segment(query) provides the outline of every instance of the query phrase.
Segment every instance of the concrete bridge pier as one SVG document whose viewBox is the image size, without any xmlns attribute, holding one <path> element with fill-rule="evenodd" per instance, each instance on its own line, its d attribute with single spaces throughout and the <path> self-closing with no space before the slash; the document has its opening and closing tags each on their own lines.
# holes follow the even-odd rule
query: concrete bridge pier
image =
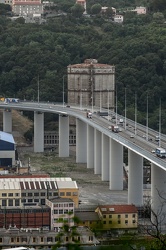
<svg viewBox="0 0 166 250">
<path fill-rule="evenodd" d="M 8 110 L 7 112 L 7 110 L 3 110 L 3 131 L 8 133 L 12 133 L 12 112 Z"/>
<path fill-rule="evenodd" d="M 35 110 L 34 115 L 34 152 L 44 152 L 44 113 L 40 112 L 36 112 Z"/>
<path fill-rule="evenodd" d="M 110 171 L 109 176 L 110 174 L 109 183 L 109 189 L 112 190 L 123 190 L 123 147 L 121 144 L 110 138 Z"/>
<path fill-rule="evenodd" d="M 59 115 L 59 157 L 69 157 L 69 118 L 70 117 L 66 116 Z"/>
<path fill-rule="evenodd" d="M 156 225 L 157 221 L 159 223 L 159 227 L 164 226 L 166 225 L 166 171 L 165 171 L 159 167 L 152 163 L 151 166 L 151 210 L 152 208 L 151 218 L 155 225 Z M 154 214 L 157 216 L 156 218 L 154 215 Z"/>
<path fill-rule="evenodd" d="M 101 132 L 96 129 L 94 131 L 94 174 L 101 174 Z"/>
<path fill-rule="evenodd" d="M 87 126 L 87 168 L 94 168 L 94 128 L 92 126 L 88 125 Z"/>
<path fill-rule="evenodd" d="M 143 157 L 130 150 L 128 150 L 128 167 L 129 165 L 128 174 L 128 204 L 133 204 L 137 206 L 142 206 L 143 204 Z"/>
<path fill-rule="evenodd" d="M 102 134 L 102 141 L 101 145 L 102 143 L 101 149 L 102 147 L 102 155 L 101 159 L 102 157 L 101 163 L 102 167 L 101 176 L 102 181 L 108 181 L 109 179 L 109 137 L 104 134 Z"/>
<path fill-rule="evenodd" d="M 76 121 L 76 163 L 87 163 L 87 127 L 86 123 L 85 123 L 77 118 Z"/>
</svg>

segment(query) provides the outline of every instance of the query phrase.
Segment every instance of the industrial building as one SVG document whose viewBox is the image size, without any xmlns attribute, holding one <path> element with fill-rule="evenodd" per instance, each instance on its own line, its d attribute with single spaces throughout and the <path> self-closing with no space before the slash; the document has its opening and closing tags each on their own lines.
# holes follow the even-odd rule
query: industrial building
<svg viewBox="0 0 166 250">
<path fill-rule="evenodd" d="M 70 65 L 67 67 L 68 85 L 68 103 L 72 105 L 80 105 L 81 108 L 86 106 L 91 107 L 96 107 L 109 108 L 110 110 L 114 110 L 115 102 L 115 66 L 111 65 L 97 63 L 99 62 L 95 59 L 87 59 L 81 64 Z"/>
<path fill-rule="evenodd" d="M 12 134 L 11 134 L 4 132 L 0 131 L 0 166 L 3 167 L 13 167 L 11 166 L 15 165 L 15 142 L 13 137 Z"/>
<path fill-rule="evenodd" d="M 72 199 L 76 207 L 78 207 L 79 197 L 78 187 L 76 181 L 74 181 L 70 178 L 35 178 L 32 176 L 28 178 L 20 177 L 18 178 L 1 178 L 0 185 L 0 204 L 1 208 L 12 207 L 21 207 L 31 205 L 45 205 L 46 199 L 50 199 L 59 196 L 63 198 L 68 198 Z"/>
</svg>

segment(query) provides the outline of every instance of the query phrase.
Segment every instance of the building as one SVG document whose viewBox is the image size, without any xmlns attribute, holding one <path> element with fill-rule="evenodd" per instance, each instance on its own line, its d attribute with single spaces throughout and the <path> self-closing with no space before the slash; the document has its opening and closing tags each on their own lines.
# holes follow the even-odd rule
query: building
<svg viewBox="0 0 166 250">
<path fill-rule="evenodd" d="M 23 229 L 28 229 L 30 232 L 30 229 L 36 230 L 39 228 L 49 228 L 50 230 L 50 208 L 46 206 L 23 206 L 21 207 L 15 206 L 11 207 L 8 207 L 0 208 L 0 228 L 4 228 L 9 229 L 7 228 L 12 228 Z"/>
<path fill-rule="evenodd" d="M 114 18 L 114 22 L 119 23 L 123 23 L 124 18 L 123 15 L 118 14 L 120 15 L 118 15 L 117 13 L 115 16 L 114 14 L 113 20 Z"/>
<path fill-rule="evenodd" d="M 86 0 L 76 0 L 76 4 L 80 4 L 82 7 L 83 5 L 84 11 L 83 15 L 84 14 L 88 13 L 86 11 Z"/>
<path fill-rule="evenodd" d="M 102 222 L 102 226 L 103 230 L 113 230 L 111 229 L 117 230 L 120 232 L 129 232 L 137 230 L 138 224 L 138 213 L 137 209 L 135 205 L 102 205 L 98 206 L 96 210 L 95 210 L 98 214 Z"/>
<path fill-rule="evenodd" d="M 93 107 L 93 106 L 98 107 L 108 108 L 114 110 L 115 102 L 114 98 L 115 94 L 115 66 L 105 64 L 101 64 L 95 59 L 87 59 L 81 64 L 70 65 L 67 67 L 68 81 L 68 103 L 73 104 L 80 105 L 80 107 Z"/>
<path fill-rule="evenodd" d="M 78 190 L 77 183 L 70 178 L 35 178 L 32 176 L 29 178 L 24 178 L 19 176 L 19 178 L 1 178 L 0 185 L 0 204 L 1 208 L 16 206 L 19 207 L 30 205 L 45 205 L 46 199 L 50 199 L 59 196 L 64 198 L 68 198 L 72 199 L 76 207 L 78 207 L 79 194 Z"/>
<path fill-rule="evenodd" d="M 142 7 L 140 6 L 141 7 L 136 7 L 133 11 L 137 13 L 138 15 L 141 14 L 146 14 L 147 10 L 146 12 L 146 7 Z"/>
<path fill-rule="evenodd" d="M 85 226 L 91 229 L 97 229 L 101 228 L 102 222 L 101 224 L 101 219 L 99 217 L 98 213 L 96 212 L 92 209 L 91 210 L 87 209 L 76 209 L 75 212 L 75 217 L 78 218 L 79 222 L 79 226 Z"/>
<path fill-rule="evenodd" d="M 74 215 L 74 203 L 72 199 L 67 198 L 55 197 L 57 198 L 50 199 L 46 199 L 46 204 L 51 210 L 51 219 L 50 217 L 51 222 L 50 224 L 51 226 L 51 230 L 55 230 L 57 233 L 59 230 L 59 228 L 63 227 L 63 226 L 66 222 L 70 227 L 74 226 L 74 219 L 73 221 Z"/>
<path fill-rule="evenodd" d="M 31 15 L 34 14 L 43 14 L 43 3 L 42 5 L 41 0 L 35 0 L 37 1 L 29 0 L 23 0 L 21 1 L 17 0 L 13 0 L 12 6 L 12 10 L 14 13 L 15 14 L 21 16 L 27 16 L 31 14 Z"/>
<path fill-rule="evenodd" d="M 12 134 L 11 134 L 4 132 L 0 131 L 0 166 L 3 167 L 13 167 L 11 166 L 15 165 L 15 142 L 13 137 Z"/>
</svg>

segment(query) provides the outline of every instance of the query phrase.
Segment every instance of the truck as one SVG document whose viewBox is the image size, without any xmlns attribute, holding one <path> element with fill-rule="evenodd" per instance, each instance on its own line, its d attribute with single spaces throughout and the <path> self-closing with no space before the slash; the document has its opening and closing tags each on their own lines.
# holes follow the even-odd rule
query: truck
<svg viewBox="0 0 166 250">
<path fill-rule="evenodd" d="M 88 119 L 89 117 L 91 120 L 92 116 L 92 112 L 87 112 L 86 114 Z"/>
<path fill-rule="evenodd" d="M 116 133 L 120 132 L 119 131 L 119 127 L 116 125 L 111 125 L 111 130 Z"/>
<path fill-rule="evenodd" d="M 166 150 L 163 148 L 156 148 L 155 153 L 157 154 L 155 155 L 161 158 L 165 158 L 166 156 Z"/>
</svg>

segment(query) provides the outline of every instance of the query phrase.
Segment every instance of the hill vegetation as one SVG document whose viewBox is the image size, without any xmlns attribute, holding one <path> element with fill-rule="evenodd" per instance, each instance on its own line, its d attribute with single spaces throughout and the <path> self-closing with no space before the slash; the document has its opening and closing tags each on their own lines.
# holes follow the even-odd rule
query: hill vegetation
<svg viewBox="0 0 166 250">
<path fill-rule="evenodd" d="M 124 15 L 124 20 L 123 24 L 117 24 L 112 21 L 111 14 L 105 15 L 99 13 L 89 17 L 82 16 L 77 18 L 71 10 L 76 1 L 62 1 L 56 0 L 56 10 L 66 11 L 68 15 L 63 15 L 48 19 L 46 23 L 42 25 L 34 24 L 26 24 L 20 19 L 14 22 L 4 16 L 0 15 L 0 92 L 2 96 L 15 97 L 22 99 L 32 100 L 37 101 L 38 83 L 38 76 L 40 81 L 40 101 L 62 102 L 63 80 L 68 64 L 82 63 L 86 58 L 95 58 L 100 63 L 115 65 L 116 69 L 116 79 L 118 103 L 118 113 L 124 114 L 125 99 L 124 95 L 126 90 L 127 117 L 134 119 L 135 100 L 137 95 L 137 100 L 138 116 L 137 121 L 146 124 L 147 102 L 147 95 L 148 100 L 149 126 L 155 129 L 158 129 L 160 99 L 162 113 L 161 124 L 162 132 L 166 132 L 166 115 L 165 111 L 166 105 L 166 27 L 165 19 L 166 15 L 166 0 L 124 1 L 90 0 L 87 7 L 90 14 L 92 7 L 96 4 L 118 8 Z M 137 15 L 132 12 L 123 12 L 123 8 L 134 7 L 138 4 L 148 6 L 148 13 L 145 15 Z M 65 94 L 66 92 L 66 77 L 65 80 Z"/>
</svg>

